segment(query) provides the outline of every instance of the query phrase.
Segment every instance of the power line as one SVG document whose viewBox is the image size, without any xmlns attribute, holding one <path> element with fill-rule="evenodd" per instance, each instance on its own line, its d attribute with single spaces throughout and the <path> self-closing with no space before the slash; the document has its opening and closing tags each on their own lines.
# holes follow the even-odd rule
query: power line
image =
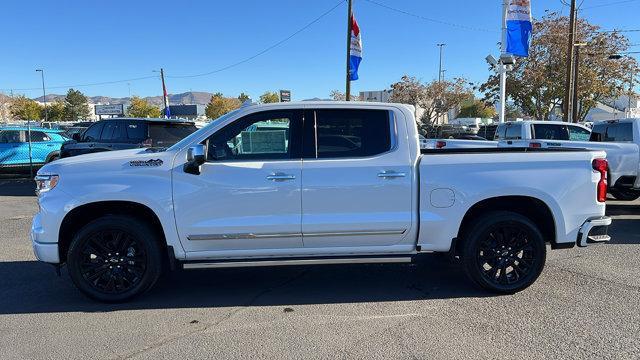
<svg viewBox="0 0 640 360">
<path fill-rule="evenodd" d="M 604 7 L 612 6 L 630 3 L 640 1 L 638 0 L 624 0 L 620 1 L 617 1 L 609 3 L 600 4 L 598 5 L 594 5 L 582 8 L 579 10 L 586 10 Z"/>
<path fill-rule="evenodd" d="M 426 21 L 440 24 L 458 28 L 467 30 L 485 32 L 493 33 L 497 33 L 499 31 L 495 30 L 477 27 L 473 27 L 441 20 L 427 17 L 396 8 L 390 6 L 373 0 L 364 0 L 370 3 L 386 9 L 406 15 Z"/>
<path fill-rule="evenodd" d="M 251 56 L 239 61 L 221 68 L 207 72 L 198 74 L 191 75 L 173 76 L 167 76 L 167 78 L 192 78 L 205 76 L 221 72 L 240 65 L 250 61 L 262 55 L 275 48 L 294 37 L 308 28 L 329 14 L 345 2 L 345 0 L 342 0 L 334 6 L 307 24 L 290 35 L 272 45 L 257 53 Z"/>
<path fill-rule="evenodd" d="M 194 75 L 174 76 L 165 76 L 168 78 L 191 78 L 209 75 L 233 68 L 256 58 L 273 49 L 294 37 L 322 19 L 345 2 L 345 0 L 340 0 L 337 4 L 307 24 L 290 35 L 265 49 L 249 57 L 237 62 L 209 72 Z M 142 80 L 157 78 L 157 76 L 155 75 L 118 80 L 91 83 L 67 85 L 48 86 L 47 89 L 54 89 L 77 88 L 95 86 L 114 84 L 121 83 L 125 83 Z M 6 91 L 10 90 L 15 91 L 27 91 L 38 90 L 41 88 L 8 88 L 6 89 L 0 89 L 0 91 Z"/>
</svg>

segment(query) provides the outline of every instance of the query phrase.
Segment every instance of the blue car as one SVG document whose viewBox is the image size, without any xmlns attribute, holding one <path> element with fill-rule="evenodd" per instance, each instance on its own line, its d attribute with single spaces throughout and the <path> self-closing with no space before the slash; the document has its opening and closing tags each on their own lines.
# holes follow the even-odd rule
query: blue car
<svg viewBox="0 0 640 360">
<path fill-rule="evenodd" d="M 29 155 L 29 129 L 26 127 L 0 127 L 0 171 L 7 172 L 28 169 L 30 164 Z M 62 135 L 62 131 L 42 128 L 31 128 L 30 132 L 31 146 L 31 155 L 33 166 L 41 166 L 46 163 L 56 160 L 60 157 L 60 149 L 63 143 L 70 140 Z"/>
</svg>

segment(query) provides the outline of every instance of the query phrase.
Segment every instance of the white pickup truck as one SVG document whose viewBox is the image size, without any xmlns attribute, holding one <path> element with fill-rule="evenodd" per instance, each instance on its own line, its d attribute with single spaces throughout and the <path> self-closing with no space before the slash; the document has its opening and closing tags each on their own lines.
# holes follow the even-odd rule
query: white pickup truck
<svg viewBox="0 0 640 360">
<path fill-rule="evenodd" d="M 39 211 L 34 217 L 30 236 L 37 259 L 60 266 L 65 263 L 72 281 L 86 296 L 106 302 L 124 301 L 151 288 L 164 268 L 203 268 L 319 264 L 408 262 L 421 253 L 446 252 L 459 258 L 468 276 L 482 288 L 501 293 L 514 293 L 532 284 L 544 268 L 547 244 L 556 249 L 608 241 L 607 228 L 611 221 L 605 214 L 607 160 L 604 152 L 566 149 L 497 149 L 422 150 L 411 108 L 398 104 L 342 102 L 303 102 L 242 107 L 218 119 L 164 151 L 137 149 L 82 155 L 49 163 L 37 173 Z"/>
<path fill-rule="evenodd" d="M 594 131 L 597 135 L 593 136 L 591 130 L 581 125 L 554 121 L 528 121 L 508 122 L 499 125 L 496 131 L 496 137 L 499 146 L 555 148 L 584 148 L 592 150 L 601 150 L 606 152 L 609 165 L 609 193 L 617 199 L 622 200 L 634 200 L 640 197 L 640 153 L 639 142 L 633 143 L 634 131 L 638 139 L 638 128 L 633 129 L 634 123 L 632 118 L 621 122 L 619 120 L 594 123 Z"/>
</svg>

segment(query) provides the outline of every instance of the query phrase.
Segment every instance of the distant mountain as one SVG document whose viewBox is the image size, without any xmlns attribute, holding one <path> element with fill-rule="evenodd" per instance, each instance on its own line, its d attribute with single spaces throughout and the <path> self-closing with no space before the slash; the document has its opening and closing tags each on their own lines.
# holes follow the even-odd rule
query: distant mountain
<svg viewBox="0 0 640 360">
<path fill-rule="evenodd" d="M 209 101 L 213 94 L 214 93 L 202 92 L 187 92 L 179 94 L 169 94 L 169 101 L 171 105 L 188 104 L 206 105 Z M 121 104 L 129 102 L 130 98 L 129 97 L 119 98 L 115 98 L 104 96 L 93 96 L 88 98 L 90 103 L 95 104 Z M 163 100 L 162 96 L 153 96 L 151 97 L 144 97 L 148 102 L 159 107 L 163 105 Z M 66 95 L 53 94 L 49 94 L 45 97 L 47 102 L 52 102 L 58 100 L 63 101 Z M 32 99 L 43 103 L 43 96 Z"/>
</svg>

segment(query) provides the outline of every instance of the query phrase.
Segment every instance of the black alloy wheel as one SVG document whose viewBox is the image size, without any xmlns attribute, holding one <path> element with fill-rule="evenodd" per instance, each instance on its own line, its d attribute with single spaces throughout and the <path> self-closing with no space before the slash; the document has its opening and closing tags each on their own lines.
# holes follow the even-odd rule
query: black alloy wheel
<svg viewBox="0 0 640 360">
<path fill-rule="evenodd" d="M 148 290 L 157 280 L 161 272 L 162 261 L 160 248 L 155 238 L 157 234 L 146 224 L 134 218 L 115 215 L 109 215 L 93 221 L 82 228 L 76 235 L 68 251 L 67 260 L 70 275 L 75 285 L 86 295 L 97 300 L 107 302 L 117 302 L 127 300 Z"/>
<path fill-rule="evenodd" d="M 546 257 L 546 249 L 543 237 L 535 224 L 527 218 L 516 213 L 499 211 L 501 212 L 490 212 L 476 221 L 464 242 L 463 257 L 466 272 L 472 280 L 485 289 L 501 293 L 513 293 L 521 290 L 531 285 L 538 277 L 543 269 Z"/>
</svg>

